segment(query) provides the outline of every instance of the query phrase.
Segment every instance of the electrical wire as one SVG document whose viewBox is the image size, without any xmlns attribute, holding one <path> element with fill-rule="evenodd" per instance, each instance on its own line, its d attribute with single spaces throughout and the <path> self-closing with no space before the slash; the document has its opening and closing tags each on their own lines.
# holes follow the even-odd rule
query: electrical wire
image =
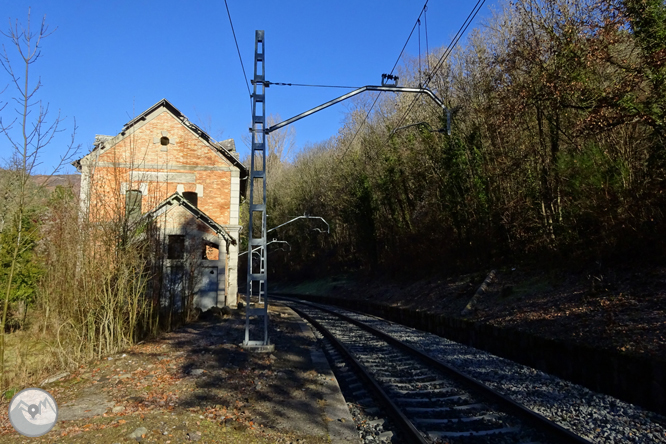
<svg viewBox="0 0 666 444">
<path fill-rule="evenodd" d="M 280 86 L 288 86 L 309 87 L 332 88 L 357 89 L 361 87 L 355 86 L 350 86 L 328 85 L 306 84 L 291 83 L 269 82 L 264 82 L 266 86 L 271 86 L 275 85 Z"/>
<path fill-rule="evenodd" d="M 441 66 L 448 57 L 460 39 L 466 31 L 480 10 L 484 5 L 486 0 L 478 0 L 475 6 L 468 16 L 465 22 L 461 27 L 445 52 L 441 57 L 430 76 L 426 83 L 426 86 L 434 76 L 434 72 L 436 72 Z"/>
<path fill-rule="evenodd" d="M 242 69 L 243 75 L 249 95 L 251 101 L 252 94 L 250 90 L 247 76 L 242 59 L 239 47 L 236 36 L 229 9 L 227 2 L 227 0 L 224 0 L 232 32 L 236 46 L 240 63 Z"/>
<path fill-rule="evenodd" d="M 366 114 L 363 120 L 357 129 L 347 147 L 340 158 L 340 162 L 343 159 L 351 147 L 357 136 L 369 117 L 369 116 L 381 95 L 381 91 L 376 97 L 372 105 Z M 400 60 L 413 34 L 413 33 L 420 21 L 421 16 L 427 8 L 428 0 L 426 0 L 424 5 L 401 51 L 394 65 L 389 74 L 392 75 Z"/>
<path fill-rule="evenodd" d="M 428 72 L 430 72 L 430 61 L 429 54 L 428 37 L 427 16 L 427 8 L 428 7 L 424 8 L 424 17 L 425 33 L 426 53 L 426 60 L 428 68 Z"/>
<path fill-rule="evenodd" d="M 435 74 L 446 60 L 451 53 L 458 42 L 462 37 L 476 16 L 481 8 L 485 4 L 485 0 L 478 0 L 474 7 L 461 26 L 449 45 L 443 53 L 434 69 L 429 74 L 426 79 L 426 81 L 422 87 L 426 88 L 430 81 L 433 79 Z M 410 104 L 407 110 L 403 115 L 396 126 L 396 128 L 401 126 L 401 125 L 411 110 L 419 97 L 415 97 Z"/>
<path fill-rule="evenodd" d="M 412 36 L 414 31 L 419 23 L 420 23 L 420 19 L 425 10 L 426 10 L 427 6 L 429 0 L 426 0 L 426 1 L 408 37 L 392 69 L 391 70 L 390 74 L 392 74 L 397 66 Z"/>
<path fill-rule="evenodd" d="M 419 83 L 419 88 L 421 85 L 421 75 L 422 71 L 421 66 L 421 25 L 420 20 L 417 20 L 418 25 L 419 29 L 418 38 L 418 63 Z"/>
</svg>

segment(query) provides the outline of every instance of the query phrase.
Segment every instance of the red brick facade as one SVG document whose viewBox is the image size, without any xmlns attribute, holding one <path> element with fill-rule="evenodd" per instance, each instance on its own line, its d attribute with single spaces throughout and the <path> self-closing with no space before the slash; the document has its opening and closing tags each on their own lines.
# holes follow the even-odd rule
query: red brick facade
<svg viewBox="0 0 666 444">
<path fill-rule="evenodd" d="M 92 220 L 114 220 L 125 215 L 126 192 L 131 191 L 141 192 L 141 213 L 149 212 L 174 193 L 195 196 L 198 209 L 225 229 L 232 239 L 238 240 L 240 195 L 242 180 L 247 176 L 247 172 L 237 159 L 233 141 L 215 142 L 204 132 L 191 122 L 166 100 L 162 100 L 139 116 L 126 124 L 120 134 L 113 136 L 98 136 L 93 151 L 74 164 L 82 172 L 81 191 L 82 208 Z M 223 245 L 226 241 L 220 240 L 220 261 L 224 263 L 225 276 L 224 295 L 218 295 L 218 305 L 236 305 L 237 285 L 237 245 Z"/>
</svg>

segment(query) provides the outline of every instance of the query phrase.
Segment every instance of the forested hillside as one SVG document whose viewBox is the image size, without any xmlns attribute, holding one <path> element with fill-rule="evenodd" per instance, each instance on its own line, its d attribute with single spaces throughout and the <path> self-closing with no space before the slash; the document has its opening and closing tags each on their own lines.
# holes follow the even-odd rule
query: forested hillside
<svg viewBox="0 0 666 444">
<path fill-rule="evenodd" d="M 279 230 L 277 237 L 290 241 L 292 252 L 271 254 L 268 265 L 282 276 L 303 277 L 316 273 L 354 269 L 369 271 L 458 269 L 522 259 L 589 261 L 601 258 L 648 258 L 661 256 L 664 245 L 666 106 L 666 4 L 661 0 L 592 1 L 529 0 L 506 3 L 447 58 L 444 47 L 429 54 L 428 61 L 414 62 L 400 74 L 402 86 L 426 85 L 455 109 L 450 136 L 434 130 L 446 127 L 445 115 L 426 98 L 384 93 L 370 112 L 370 102 L 357 102 L 337 136 L 300 153 L 293 161 L 277 161 L 274 145 L 269 182 L 269 227 L 304 213 L 325 217 L 332 227 L 330 236 L 292 224 Z"/>
</svg>

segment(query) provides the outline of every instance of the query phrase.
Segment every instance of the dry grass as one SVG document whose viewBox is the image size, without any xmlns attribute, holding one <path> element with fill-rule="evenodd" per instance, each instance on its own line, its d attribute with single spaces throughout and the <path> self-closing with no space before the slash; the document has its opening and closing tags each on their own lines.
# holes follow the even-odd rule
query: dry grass
<svg viewBox="0 0 666 444">
<path fill-rule="evenodd" d="M 48 201 L 41 230 L 41 241 L 38 247 L 38 254 L 45 271 L 39 285 L 36 304 L 30 309 L 23 328 L 6 336 L 7 371 L 4 376 L 3 387 L 6 395 L 18 387 L 37 384 L 46 376 L 62 370 L 71 371 L 84 363 L 128 348 L 144 337 L 157 333 L 160 325 L 160 308 L 159 301 L 161 273 L 159 232 L 149 223 L 138 226 L 121 217 L 105 223 L 91 223 L 80 217 L 78 200 L 69 193 L 54 193 Z M 173 323 L 181 321 L 177 316 Z"/>
</svg>

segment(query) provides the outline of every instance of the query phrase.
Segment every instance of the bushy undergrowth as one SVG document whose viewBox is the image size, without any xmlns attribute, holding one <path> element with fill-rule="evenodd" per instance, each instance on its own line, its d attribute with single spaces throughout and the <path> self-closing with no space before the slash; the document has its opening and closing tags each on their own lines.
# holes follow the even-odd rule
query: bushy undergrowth
<svg viewBox="0 0 666 444">
<path fill-rule="evenodd" d="M 6 336 L 6 368 L 3 387 L 7 389 L 37 383 L 45 376 L 64 370 L 71 370 L 91 360 L 98 359 L 131 346 L 147 336 L 170 329 L 186 320 L 191 313 L 187 310 L 175 310 L 160 297 L 168 291 L 163 280 L 163 255 L 161 234 L 152 221 L 144 220 L 140 223 L 131 223 L 123 216 L 114 221 L 88 222 L 96 218 L 81 213 L 79 201 L 73 194 L 71 189 L 58 187 L 43 202 L 38 226 L 39 242 L 30 246 L 34 265 L 42 270 L 39 278 L 30 282 L 35 297 L 27 303 L 29 314 L 21 325 Z"/>
<path fill-rule="evenodd" d="M 44 311 L 44 330 L 49 332 L 48 336 L 56 338 L 58 357 L 62 365 L 75 365 L 86 360 L 103 356 L 131 345 L 137 338 L 139 327 L 148 322 L 148 305 L 145 296 L 147 284 L 146 262 L 148 243 L 140 240 L 123 245 L 121 241 L 122 228 L 117 222 L 91 223 L 79 214 L 77 201 L 66 190 L 54 193 L 48 205 L 47 221 L 44 226 L 44 239 L 40 247 L 46 273 L 40 285 L 39 308 Z"/>
</svg>

